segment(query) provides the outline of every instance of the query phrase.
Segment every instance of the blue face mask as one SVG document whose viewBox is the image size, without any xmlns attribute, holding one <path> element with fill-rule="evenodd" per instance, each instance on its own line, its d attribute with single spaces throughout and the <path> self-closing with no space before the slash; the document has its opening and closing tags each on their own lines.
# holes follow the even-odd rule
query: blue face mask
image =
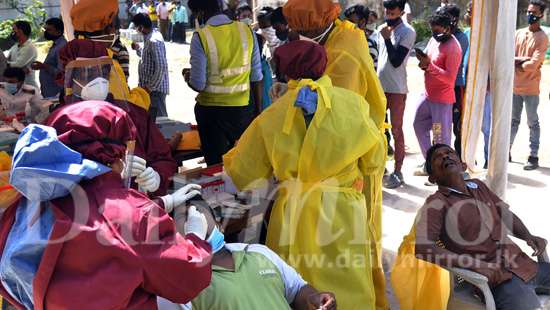
<svg viewBox="0 0 550 310">
<path fill-rule="evenodd" d="M 527 17 L 527 21 L 529 25 L 536 24 L 534 23 L 540 22 L 538 21 L 542 18 L 531 13 L 528 13 Z"/>
<path fill-rule="evenodd" d="M 19 88 L 17 84 L 13 83 L 6 83 L 5 86 L 6 91 L 10 94 L 13 95 L 17 93 L 18 89 Z"/>
<path fill-rule="evenodd" d="M 225 245 L 224 234 L 220 232 L 218 228 L 216 227 L 215 226 L 210 236 L 207 241 L 211 246 L 212 248 L 212 254 L 214 254 L 220 251 Z"/>
</svg>

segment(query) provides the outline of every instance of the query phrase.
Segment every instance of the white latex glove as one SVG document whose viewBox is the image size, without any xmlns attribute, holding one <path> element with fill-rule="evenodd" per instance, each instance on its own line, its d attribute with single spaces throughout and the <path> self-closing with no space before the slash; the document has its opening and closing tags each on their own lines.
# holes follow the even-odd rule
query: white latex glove
<svg viewBox="0 0 550 310">
<path fill-rule="evenodd" d="M 192 233 L 205 241 L 208 228 L 206 217 L 201 213 L 197 210 L 195 206 L 191 206 L 188 211 L 187 220 L 184 226 L 184 231 L 186 235 Z"/>
<path fill-rule="evenodd" d="M 147 164 L 146 160 L 134 155 L 128 155 L 126 158 L 126 165 L 131 177 L 136 177 L 143 173 L 147 168 Z"/>
<path fill-rule="evenodd" d="M 270 90 L 269 94 L 272 100 L 275 101 L 284 95 L 288 90 L 288 85 L 284 83 L 283 83 L 278 82 L 274 83 Z"/>
<path fill-rule="evenodd" d="M 140 187 L 142 189 L 146 191 L 147 192 L 154 192 L 158 190 L 160 186 L 161 178 L 159 174 L 152 168 L 148 167 L 144 172 L 137 176 L 136 181 L 136 182 Z"/>
<path fill-rule="evenodd" d="M 189 184 L 173 193 L 172 195 L 168 195 L 161 197 L 164 203 L 165 212 L 170 213 L 177 207 L 183 204 L 193 198 L 201 195 L 201 191 L 202 187 L 196 184 Z"/>
</svg>

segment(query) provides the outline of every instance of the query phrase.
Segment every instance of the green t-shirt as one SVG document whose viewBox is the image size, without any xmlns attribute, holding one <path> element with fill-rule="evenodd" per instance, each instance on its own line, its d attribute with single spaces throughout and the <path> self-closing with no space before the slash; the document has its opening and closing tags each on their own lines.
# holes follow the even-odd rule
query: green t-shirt
<svg viewBox="0 0 550 310">
<path fill-rule="evenodd" d="M 306 284 L 296 271 L 289 266 L 274 253 L 266 247 L 259 245 L 230 244 L 225 247 L 232 252 L 235 265 L 235 271 L 229 270 L 213 265 L 212 281 L 209 287 L 202 292 L 199 296 L 192 301 L 192 310 L 200 310 L 233 309 L 246 310 L 271 310 L 290 309 L 290 305 L 299 291 Z"/>
</svg>

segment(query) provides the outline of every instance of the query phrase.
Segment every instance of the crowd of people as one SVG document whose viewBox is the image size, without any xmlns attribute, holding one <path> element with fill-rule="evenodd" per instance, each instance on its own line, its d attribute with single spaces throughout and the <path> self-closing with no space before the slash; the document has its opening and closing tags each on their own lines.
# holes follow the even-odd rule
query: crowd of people
<svg viewBox="0 0 550 310">
<path fill-rule="evenodd" d="M 187 44 L 186 30 L 189 26 L 189 14 L 185 5 L 183 5 L 181 0 L 171 1 L 169 2 L 164 0 L 160 1 L 156 1 L 152 0 L 148 1 L 138 0 L 133 0 L 133 3 L 129 10 L 130 17 L 133 17 L 139 14 L 144 14 L 148 16 L 152 22 L 152 26 L 156 29 L 158 28 L 165 41 L 171 41 L 177 43 Z"/>
<path fill-rule="evenodd" d="M 389 309 L 382 258 L 382 187 L 394 189 L 406 184 L 403 172 L 406 146 L 403 123 L 408 94 L 407 65 L 414 54 L 425 76 L 425 91 L 418 101 L 413 125 L 424 160 L 416 174 L 428 176 L 427 184 L 439 186 L 419 212 L 417 220 L 399 255 L 409 257 L 407 267 L 396 263 L 391 281 L 403 309 L 428 309 L 429 300 L 409 284 L 431 276 L 411 271 L 418 259 L 445 268 L 465 268 L 487 276 L 498 310 L 536 309 L 540 306 L 535 292 L 538 287 L 550 288 L 550 264 L 533 260 L 509 238 L 509 234 L 526 242 L 538 257 L 546 251 L 546 239 L 535 236 L 482 181 L 469 179 L 460 157 L 464 93 L 467 85 L 470 29 L 461 30 L 461 7 L 444 0 L 428 20 L 433 35 L 424 49 L 418 46 L 411 8 L 406 0 L 383 0 L 384 22 L 378 26 L 378 14 L 361 4 L 343 10 L 331 0 L 290 0 L 282 7 L 253 8 L 239 1 L 197 0 L 161 2 L 134 0 L 130 10 L 131 28 L 143 35 L 143 43 L 131 43 L 139 59 L 139 84 L 134 89 L 128 85 L 130 52 L 117 36 L 119 5 L 117 0 L 80 0 L 70 11 L 75 40 L 66 41 L 64 21 L 56 17 L 45 21 L 43 38 L 53 42 L 43 63 L 37 60 L 37 50 L 30 39 L 31 24 L 18 20 L 13 26 L 14 45 L 8 52 L 0 90 L 2 119 L 19 118 L 28 121 L 14 149 L 9 185 L 21 195 L 0 209 L 0 296 L 18 309 L 337 309 Z M 278 192 L 268 218 L 266 245 L 225 243 L 223 224 L 201 196 L 201 186 L 191 184 L 170 192 L 171 179 L 178 169 L 171 147 L 155 123 L 157 117 L 167 117 L 166 100 L 171 85 L 184 83 L 198 94 L 194 111 L 206 165 L 220 165 L 239 191 L 254 191 L 274 179 Z M 527 16 L 529 27 L 517 31 L 512 129 L 513 144 L 525 104 L 530 132 L 531 152 L 524 170 L 537 169 L 540 132 L 537 111 L 540 92 L 541 68 L 549 41 L 539 24 L 547 6 L 540 0 L 530 0 Z M 190 44 L 190 67 L 183 70 L 181 80 L 170 81 L 166 41 Z M 489 88 L 484 112 L 485 163 L 487 167 L 492 103 Z M 464 24 L 471 25 L 472 3 L 465 8 Z M 192 19 L 196 28 L 188 43 L 186 31 Z M 387 156 L 394 156 L 393 172 L 386 171 Z M 59 101 L 54 108 L 42 99 Z M 33 78 L 38 70 L 40 84 Z"/>
</svg>

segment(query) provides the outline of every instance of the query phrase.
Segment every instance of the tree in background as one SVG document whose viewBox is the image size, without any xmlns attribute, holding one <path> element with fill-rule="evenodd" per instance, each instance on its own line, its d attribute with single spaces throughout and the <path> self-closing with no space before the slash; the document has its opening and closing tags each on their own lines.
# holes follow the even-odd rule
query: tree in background
<svg viewBox="0 0 550 310">
<path fill-rule="evenodd" d="M 47 13 L 44 7 L 44 2 L 37 0 L 30 0 L 26 1 L 14 0 L 0 0 L 10 8 L 17 11 L 19 15 L 16 19 L 8 19 L 0 22 L 0 38 L 5 39 L 9 37 L 12 31 L 12 26 L 16 20 L 25 20 L 32 24 L 32 38 L 37 38 L 42 31 L 41 29 L 47 17 Z"/>
</svg>

